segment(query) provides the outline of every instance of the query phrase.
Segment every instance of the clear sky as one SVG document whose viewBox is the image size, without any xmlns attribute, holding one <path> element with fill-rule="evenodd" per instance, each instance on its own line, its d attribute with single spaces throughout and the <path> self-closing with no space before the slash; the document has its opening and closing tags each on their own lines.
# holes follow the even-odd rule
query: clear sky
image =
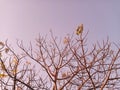
<svg viewBox="0 0 120 90">
<path fill-rule="evenodd" d="M 90 42 L 93 41 L 106 39 L 107 36 L 109 36 L 111 41 L 113 41 L 119 43 L 120 41 L 120 0 L 0 0 L 0 40 L 4 40 L 8 39 L 10 44 L 10 42 L 15 44 L 16 43 L 16 39 L 19 39 L 25 41 L 29 41 L 34 39 L 38 36 L 39 32 L 42 35 L 49 34 L 50 29 L 52 29 L 54 34 L 54 35 L 58 36 L 57 35 L 61 37 L 66 35 L 68 33 L 72 33 L 76 29 L 79 24 L 83 23 L 84 25 L 84 30 L 86 33 L 89 29 L 89 33 L 88 37 L 90 40 Z"/>
</svg>

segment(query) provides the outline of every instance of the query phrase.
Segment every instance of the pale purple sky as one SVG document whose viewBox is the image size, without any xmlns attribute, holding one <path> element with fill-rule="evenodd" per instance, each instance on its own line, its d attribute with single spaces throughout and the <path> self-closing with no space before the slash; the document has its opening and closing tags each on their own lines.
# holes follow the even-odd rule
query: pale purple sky
<svg viewBox="0 0 120 90">
<path fill-rule="evenodd" d="M 38 36 L 39 32 L 42 35 L 49 34 L 50 29 L 52 29 L 54 34 L 54 35 L 58 36 L 57 35 L 61 37 L 66 35 L 68 33 L 73 33 L 79 24 L 83 23 L 84 25 L 84 30 L 86 33 L 89 29 L 89 33 L 88 37 L 90 40 L 90 42 L 93 41 L 106 39 L 107 36 L 109 36 L 111 41 L 114 41 L 118 43 L 120 42 L 120 0 L 0 0 L 0 40 L 4 40 L 8 39 L 10 43 L 16 43 L 16 39 L 24 40 L 25 41 L 29 41 L 34 39 Z"/>
</svg>

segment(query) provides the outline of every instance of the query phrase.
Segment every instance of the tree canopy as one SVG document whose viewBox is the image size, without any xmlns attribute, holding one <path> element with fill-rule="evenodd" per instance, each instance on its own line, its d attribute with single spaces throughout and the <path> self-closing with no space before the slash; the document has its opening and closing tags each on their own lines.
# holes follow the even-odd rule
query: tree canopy
<svg viewBox="0 0 120 90">
<path fill-rule="evenodd" d="M 27 47 L 24 46 L 24 42 L 20 41 L 17 41 L 17 45 L 20 50 L 21 50 L 20 53 L 16 53 L 17 50 L 16 50 L 10 46 L 7 42 L 0 42 L 0 89 L 3 90 L 99 90 L 107 89 L 118 90 L 120 87 L 120 46 L 116 44 L 109 41 L 109 39 L 105 40 L 102 41 L 104 42 L 97 42 L 93 44 L 91 48 L 89 47 L 88 46 L 87 39 L 88 31 L 87 33 L 83 33 L 83 29 L 82 31 L 77 30 L 76 34 L 67 35 L 61 40 L 54 36 L 52 32 L 51 33 L 51 39 L 50 39 L 46 37 L 39 36 L 35 41 L 36 41 L 33 46 L 33 42 Z"/>
</svg>

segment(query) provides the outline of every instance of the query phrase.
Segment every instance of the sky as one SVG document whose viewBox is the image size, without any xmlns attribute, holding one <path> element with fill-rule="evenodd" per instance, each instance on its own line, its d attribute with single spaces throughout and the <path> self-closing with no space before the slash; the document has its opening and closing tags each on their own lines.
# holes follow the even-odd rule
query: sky
<svg viewBox="0 0 120 90">
<path fill-rule="evenodd" d="M 88 38 L 88 42 L 93 43 L 97 41 L 101 41 L 105 39 L 106 39 L 108 35 L 110 39 L 112 42 L 120 43 L 120 0 L 0 0 L 0 41 L 5 41 L 7 38 L 9 43 L 14 44 L 16 43 L 16 39 L 22 40 L 26 43 L 33 40 L 38 37 L 39 34 L 44 36 L 45 34 L 50 35 L 49 31 L 52 30 L 55 36 L 62 37 L 63 37 L 67 34 L 71 34 L 75 31 L 79 24 L 83 23 L 84 27 L 84 32 L 86 32 L 89 30 Z"/>
<path fill-rule="evenodd" d="M 88 36 L 88 43 L 95 43 L 93 42 L 99 41 L 106 40 L 107 36 L 108 36 L 111 42 L 119 43 L 120 45 L 120 0 L 0 0 L 0 41 L 4 41 L 8 38 L 8 43 L 12 44 L 13 47 L 16 43 L 16 39 L 23 40 L 24 44 L 28 44 L 31 41 L 35 40 L 35 38 L 37 38 L 39 34 L 43 36 L 47 34 L 48 36 L 51 29 L 52 30 L 54 35 L 60 37 L 64 37 L 65 35 L 70 34 L 74 32 L 78 26 L 81 22 L 84 26 L 84 32 L 85 32 L 89 31 Z"/>
</svg>

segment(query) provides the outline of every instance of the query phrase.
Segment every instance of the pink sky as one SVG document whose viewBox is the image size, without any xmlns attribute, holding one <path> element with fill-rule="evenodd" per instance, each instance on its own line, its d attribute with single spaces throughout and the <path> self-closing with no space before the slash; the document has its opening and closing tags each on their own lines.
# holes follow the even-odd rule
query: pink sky
<svg viewBox="0 0 120 90">
<path fill-rule="evenodd" d="M 101 40 L 106 39 L 107 36 L 109 36 L 111 40 L 116 42 L 119 43 L 120 35 L 120 0 L 59 0 L 61 1 L 53 0 L 1 0 L 0 3 L 0 40 L 4 40 L 8 39 L 9 41 L 10 42 L 15 44 L 16 43 L 16 39 L 19 39 L 24 41 L 28 41 L 33 40 L 37 37 L 39 33 L 42 35 L 49 34 L 49 30 L 52 29 L 54 34 L 60 36 L 60 37 L 64 36 L 68 33 L 72 33 L 77 27 L 80 23 L 84 23 L 84 30 L 85 32 L 89 30 L 89 34 L 88 36 L 91 42 L 92 41 Z"/>
</svg>

